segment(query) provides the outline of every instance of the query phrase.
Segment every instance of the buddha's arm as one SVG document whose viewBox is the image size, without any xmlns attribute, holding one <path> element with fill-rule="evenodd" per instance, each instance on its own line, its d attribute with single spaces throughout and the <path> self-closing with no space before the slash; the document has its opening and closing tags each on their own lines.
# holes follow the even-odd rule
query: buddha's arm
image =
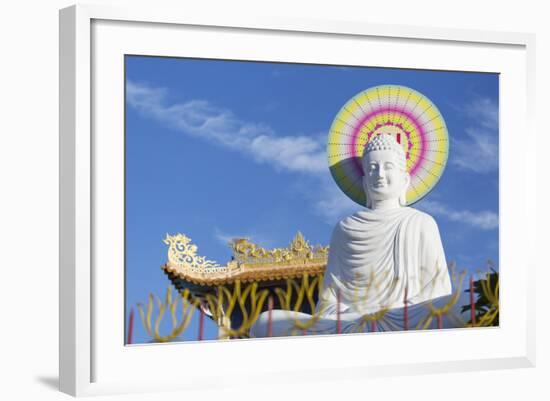
<svg viewBox="0 0 550 401">
<path fill-rule="evenodd" d="M 316 314 L 319 314 L 323 316 L 336 313 L 337 305 L 337 296 L 334 287 L 334 276 L 338 271 L 338 267 L 335 263 L 337 253 L 339 248 L 340 234 L 341 229 L 340 224 L 337 224 L 332 233 L 329 249 L 329 254 L 323 280 L 322 287 L 320 291 L 318 301 L 316 307 Z"/>
<path fill-rule="evenodd" d="M 452 293 L 451 282 L 443 247 L 438 227 L 434 219 L 430 216 L 426 215 L 422 222 L 422 229 L 420 235 L 420 270 L 419 275 L 422 298 L 426 300 L 448 295 Z"/>
<path fill-rule="evenodd" d="M 325 276 L 323 284 L 316 307 L 316 314 L 323 316 L 334 314 L 336 313 L 337 305 L 337 299 L 336 294 L 332 285 L 332 281 L 325 272 Z"/>
</svg>

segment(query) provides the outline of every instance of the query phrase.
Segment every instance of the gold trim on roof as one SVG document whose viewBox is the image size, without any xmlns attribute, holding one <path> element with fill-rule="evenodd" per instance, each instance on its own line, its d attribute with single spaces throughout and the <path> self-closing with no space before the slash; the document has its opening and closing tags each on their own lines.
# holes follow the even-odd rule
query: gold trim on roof
<svg viewBox="0 0 550 401">
<path fill-rule="evenodd" d="M 198 247 L 194 244 L 192 244 L 190 238 L 182 234 L 178 234 L 174 236 L 170 236 L 167 234 L 163 242 L 169 246 L 168 253 L 168 263 L 173 266 L 178 266 L 190 271 L 200 273 L 216 273 L 224 271 L 227 271 L 227 267 L 219 265 L 217 262 L 206 260 L 205 257 L 197 255 Z"/>
<path fill-rule="evenodd" d="M 323 273 L 325 269 L 328 255 L 328 246 L 311 246 L 305 239 L 299 231 L 287 248 L 277 248 L 269 250 L 261 247 L 246 238 L 236 238 L 230 244 L 233 254 L 233 259 L 224 266 L 196 254 L 199 247 L 192 243 L 190 238 L 182 234 L 171 236 L 167 234 L 164 243 L 168 245 L 168 261 L 162 268 L 168 273 L 191 283 L 202 285 L 213 285 L 228 284 L 238 280 L 243 282 L 252 281 L 268 281 L 299 277 L 306 273 L 312 275 Z"/>
<path fill-rule="evenodd" d="M 233 251 L 233 258 L 240 263 L 244 263 L 248 265 L 292 263 L 299 261 L 308 262 L 308 261 L 321 260 L 325 261 L 328 254 L 328 247 L 320 247 L 322 246 L 313 247 L 308 243 L 299 231 L 295 237 L 287 248 L 277 248 L 270 250 L 265 249 L 251 242 L 246 238 L 242 238 L 234 239 L 230 245 Z"/>
</svg>

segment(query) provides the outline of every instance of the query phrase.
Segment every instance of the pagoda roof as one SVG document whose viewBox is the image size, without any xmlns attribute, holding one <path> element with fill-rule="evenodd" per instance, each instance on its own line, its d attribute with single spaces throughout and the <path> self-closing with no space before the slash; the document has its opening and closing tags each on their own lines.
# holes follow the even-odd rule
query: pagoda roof
<svg viewBox="0 0 550 401">
<path fill-rule="evenodd" d="M 168 261 L 161 267 L 171 279 L 176 278 L 195 285 L 204 286 L 214 286 L 232 284 L 238 280 L 242 282 L 275 281 L 300 277 L 304 275 L 317 275 L 323 273 L 326 267 L 328 252 L 328 246 L 311 246 L 299 231 L 287 248 L 265 249 L 252 242 L 247 238 L 235 238 L 229 244 L 233 252 L 232 259 L 225 265 L 221 265 L 202 256 L 197 255 L 198 247 L 192 243 L 191 239 L 183 234 L 178 234 L 173 236 L 167 235 L 164 241 L 168 246 Z"/>
</svg>

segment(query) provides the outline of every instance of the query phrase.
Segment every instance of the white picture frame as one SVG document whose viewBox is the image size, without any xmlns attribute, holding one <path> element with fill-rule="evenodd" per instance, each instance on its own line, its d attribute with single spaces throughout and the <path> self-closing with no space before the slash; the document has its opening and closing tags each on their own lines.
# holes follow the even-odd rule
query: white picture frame
<svg viewBox="0 0 550 401">
<path fill-rule="evenodd" d="M 536 254 L 529 240 L 535 231 L 535 176 L 525 173 L 535 170 L 535 151 L 533 147 L 512 148 L 512 135 L 521 131 L 526 141 L 534 143 L 533 120 L 534 82 L 534 35 L 527 34 L 368 24 L 359 22 L 308 20 L 235 14 L 218 16 L 175 10 L 78 5 L 60 11 L 60 390 L 73 395 L 88 395 L 151 391 L 184 390 L 242 385 L 239 378 L 245 375 L 256 382 L 335 380 L 346 377 L 359 381 L 366 377 L 448 371 L 461 371 L 535 366 L 534 309 L 526 307 L 535 301 L 533 278 Z M 120 129 L 123 89 L 120 66 L 125 53 L 184 56 L 216 54 L 220 58 L 246 58 L 297 61 L 335 62 L 365 64 L 362 54 L 351 57 L 348 46 L 398 47 L 403 51 L 438 52 L 440 61 L 424 56 L 407 64 L 386 51 L 380 51 L 378 59 L 368 64 L 390 67 L 463 70 L 501 73 L 500 224 L 501 294 L 502 313 L 500 328 L 399 333 L 370 336 L 366 347 L 362 336 L 339 336 L 134 346 L 124 346 L 123 288 L 120 284 L 123 271 L 121 226 L 123 165 L 120 154 L 123 133 Z M 201 47 L 183 46 L 180 38 L 200 39 Z M 194 368 L 184 372 L 180 363 L 182 356 L 193 361 Z M 260 353 L 271 363 L 263 364 L 247 360 Z M 318 52 L 321 44 L 335 51 L 325 56 Z M 383 353 L 389 343 L 394 348 L 392 353 Z M 271 46 L 257 46 L 258 39 Z M 342 353 L 342 349 L 353 349 L 354 353 Z M 223 49 L 217 44 L 224 35 Z M 511 265 L 520 265 L 522 269 L 510 269 Z M 163 370 L 144 367 L 163 366 Z"/>
</svg>

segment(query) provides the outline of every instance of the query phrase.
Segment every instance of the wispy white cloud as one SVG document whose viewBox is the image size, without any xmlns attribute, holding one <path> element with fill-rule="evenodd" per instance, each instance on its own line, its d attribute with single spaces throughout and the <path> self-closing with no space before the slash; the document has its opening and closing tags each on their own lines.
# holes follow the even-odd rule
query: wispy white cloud
<svg viewBox="0 0 550 401">
<path fill-rule="evenodd" d="M 314 192 L 313 211 L 330 224 L 334 224 L 337 220 L 352 211 L 357 210 L 358 206 L 341 192 L 327 174 L 328 170 L 324 146 L 327 133 L 315 133 L 309 136 L 285 136 L 277 135 L 272 128 L 265 124 L 247 122 L 240 119 L 230 110 L 219 108 L 207 101 L 193 100 L 168 105 L 169 93 L 164 89 L 128 81 L 127 86 L 127 100 L 130 105 L 144 114 L 187 135 L 203 139 L 245 154 L 257 163 L 270 165 L 277 171 L 283 170 L 304 173 L 313 178 L 311 185 L 315 191 L 307 191 L 307 197 Z M 234 237 L 243 237 L 258 238 L 257 233 L 233 235 L 225 234 L 217 229 L 214 236 L 225 245 Z"/>
<path fill-rule="evenodd" d="M 488 173 L 498 169 L 498 104 L 490 98 L 479 98 L 474 100 L 465 107 L 459 110 L 467 121 L 465 131 L 466 139 L 455 139 L 451 138 L 451 149 L 452 155 L 450 159 L 450 163 L 461 169 L 471 171 L 478 173 Z"/>
<path fill-rule="evenodd" d="M 229 246 L 233 239 L 240 238 L 248 238 L 255 243 L 262 247 L 269 248 L 273 246 L 274 241 L 266 236 L 260 233 L 253 232 L 243 233 L 228 233 L 221 230 L 217 227 L 215 227 L 214 232 L 214 236 L 222 245 Z"/>
<path fill-rule="evenodd" d="M 243 236 L 225 233 L 220 230 L 216 227 L 214 232 L 214 236 L 218 241 L 224 245 L 229 245 L 232 241 L 233 239 L 238 238 L 243 238 L 247 236 Z"/>
<path fill-rule="evenodd" d="M 417 207 L 422 210 L 428 213 L 445 218 L 452 221 L 467 224 L 473 227 L 485 230 L 490 230 L 498 228 L 499 224 L 499 219 L 498 214 L 492 211 L 483 211 L 475 212 L 467 210 L 455 210 L 437 201 L 429 200 L 422 200 Z"/>
<path fill-rule="evenodd" d="M 360 206 L 345 195 L 328 176 L 319 180 L 319 184 L 315 193 L 316 198 L 313 202 L 314 206 L 313 210 L 317 215 L 321 216 L 326 223 L 330 225 L 333 225 L 343 218 L 351 214 L 360 209 Z"/>
<path fill-rule="evenodd" d="M 467 104 L 464 108 L 464 112 L 470 119 L 478 121 L 480 125 L 484 127 L 492 130 L 498 128 L 498 106 L 495 101 L 489 98 L 478 98 Z"/>
<path fill-rule="evenodd" d="M 231 149 L 247 154 L 258 163 L 271 165 L 277 170 L 317 174 L 326 171 L 327 167 L 323 144 L 315 138 L 302 135 L 295 136 L 285 135 L 277 135 L 271 127 L 265 124 L 245 121 L 238 118 L 232 111 L 218 107 L 205 100 L 190 100 L 183 102 L 168 104 L 168 94 L 165 89 L 151 87 L 144 84 L 128 81 L 126 87 L 128 103 L 134 108 L 164 124 L 178 130 L 187 135 L 201 138 Z"/>
</svg>

